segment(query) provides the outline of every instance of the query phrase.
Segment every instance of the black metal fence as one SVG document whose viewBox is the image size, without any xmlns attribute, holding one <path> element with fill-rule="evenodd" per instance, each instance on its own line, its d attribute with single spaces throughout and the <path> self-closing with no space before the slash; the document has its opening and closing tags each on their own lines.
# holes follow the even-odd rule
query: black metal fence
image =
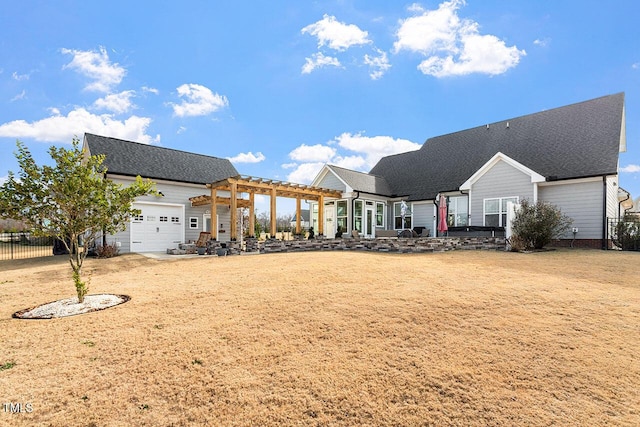
<svg viewBox="0 0 640 427">
<path fill-rule="evenodd" d="M 49 256 L 53 256 L 53 247 L 55 238 L 51 237 L 45 237 L 35 236 L 28 232 L 14 232 L 10 233 L 0 233 L 0 260 L 9 260 Z"/>
<path fill-rule="evenodd" d="M 640 217 L 633 218 L 627 217 L 623 219 L 607 218 L 607 226 L 608 238 L 616 248 L 629 251 L 640 251 Z"/>
</svg>

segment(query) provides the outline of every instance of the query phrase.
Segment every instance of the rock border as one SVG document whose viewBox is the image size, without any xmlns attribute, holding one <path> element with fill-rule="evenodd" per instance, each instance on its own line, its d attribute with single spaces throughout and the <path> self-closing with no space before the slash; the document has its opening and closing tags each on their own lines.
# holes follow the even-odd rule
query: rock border
<svg viewBox="0 0 640 427">
<path fill-rule="evenodd" d="M 131 297 L 127 295 L 107 294 L 95 294 L 93 295 L 86 295 L 83 304 L 78 303 L 77 297 L 68 298 L 55 301 L 24 309 L 13 313 L 12 318 L 27 320 L 38 319 L 36 320 L 67 317 L 72 316 L 99 311 L 120 305 L 129 301 Z"/>
</svg>

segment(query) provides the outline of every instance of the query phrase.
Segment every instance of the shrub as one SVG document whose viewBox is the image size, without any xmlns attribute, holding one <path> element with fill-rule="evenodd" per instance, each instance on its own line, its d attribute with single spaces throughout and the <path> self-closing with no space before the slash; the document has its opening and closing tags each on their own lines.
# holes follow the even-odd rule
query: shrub
<svg viewBox="0 0 640 427">
<path fill-rule="evenodd" d="M 96 247 L 96 254 L 98 258 L 109 258 L 117 256 L 119 253 L 119 249 L 114 242 L 113 244 L 101 245 Z"/>
<path fill-rule="evenodd" d="M 558 238 L 567 231 L 572 224 L 573 220 L 562 213 L 560 209 L 553 205 L 547 202 L 539 201 L 536 203 L 532 203 L 525 199 L 521 203 L 520 209 L 517 211 L 512 224 L 512 230 L 511 245 L 514 250 L 522 250 L 541 249 L 548 244 L 555 238 Z"/>
<path fill-rule="evenodd" d="M 615 227 L 613 236 L 612 237 L 614 244 L 623 250 L 640 250 L 640 216 L 632 215 L 627 214 Z"/>
</svg>

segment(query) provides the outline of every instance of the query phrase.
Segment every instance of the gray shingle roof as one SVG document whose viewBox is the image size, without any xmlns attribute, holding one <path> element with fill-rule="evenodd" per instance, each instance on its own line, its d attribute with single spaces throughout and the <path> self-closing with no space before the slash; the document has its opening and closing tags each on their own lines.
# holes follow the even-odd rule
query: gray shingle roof
<svg viewBox="0 0 640 427">
<path fill-rule="evenodd" d="M 332 171 L 352 188 L 356 191 L 359 191 L 371 194 L 391 196 L 392 194 L 390 187 L 384 177 L 374 175 L 376 174 L 359 172 L 343 168 L 333 165 L 327 165 Z"/>
<path fill-rule="evenodd" d="M 624 104 L 624 92 L 490 124 L 428 139 L 420 150 L 386 157 L 380 160 L 369 173 L 386 178 L 395 196 L 408 196 L 409 200 L 431 200 L 440 192 L 455 190 L 499 151 L 544 176 L 548 180 L 588 177 L 617 173 Z"/>
<path fill-rule="evenodd" d="M 188 183 L 205 184 L 240 175 L 228 159 L 224 159 L 181 151 L 167 148 L 85 133 L 85 140 L 91 155 L 105 154 L 106 158 L 104 163 L 107 167 L 109 173 L 130 176 L 140 175 L 145 178 L 156 179 Z"/>
<path fill-rule="evenodd" d="M 300 211 L 301 217 L 301 221 L 304 221 L 309 222 L 310 220 L 310 213 L 309 209 L 301 209 Z M 291 220 L 291 222 L 296 222 L 297 220 L 297 216 L 298 215 L 294 214 Z"/>
</svg>

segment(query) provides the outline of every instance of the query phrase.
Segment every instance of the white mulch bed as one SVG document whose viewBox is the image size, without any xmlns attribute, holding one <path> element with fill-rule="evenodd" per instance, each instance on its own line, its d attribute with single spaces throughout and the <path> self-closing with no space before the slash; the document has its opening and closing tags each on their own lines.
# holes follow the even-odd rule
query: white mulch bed
<svg viewBox="0 0 640 427">
<path fill-rule="evenodd" d="M 27 309 L 14 313 L 13 317 L 24 319 L 47 319 L 71 316 L 96 311 L 119 305 L 131 299 L 125 295 L 103 294 L 86 295 L 84 299 L 83 303 L 79 303 L 76 297 L 55 301 L 35 307 Z"/>
</svg>

